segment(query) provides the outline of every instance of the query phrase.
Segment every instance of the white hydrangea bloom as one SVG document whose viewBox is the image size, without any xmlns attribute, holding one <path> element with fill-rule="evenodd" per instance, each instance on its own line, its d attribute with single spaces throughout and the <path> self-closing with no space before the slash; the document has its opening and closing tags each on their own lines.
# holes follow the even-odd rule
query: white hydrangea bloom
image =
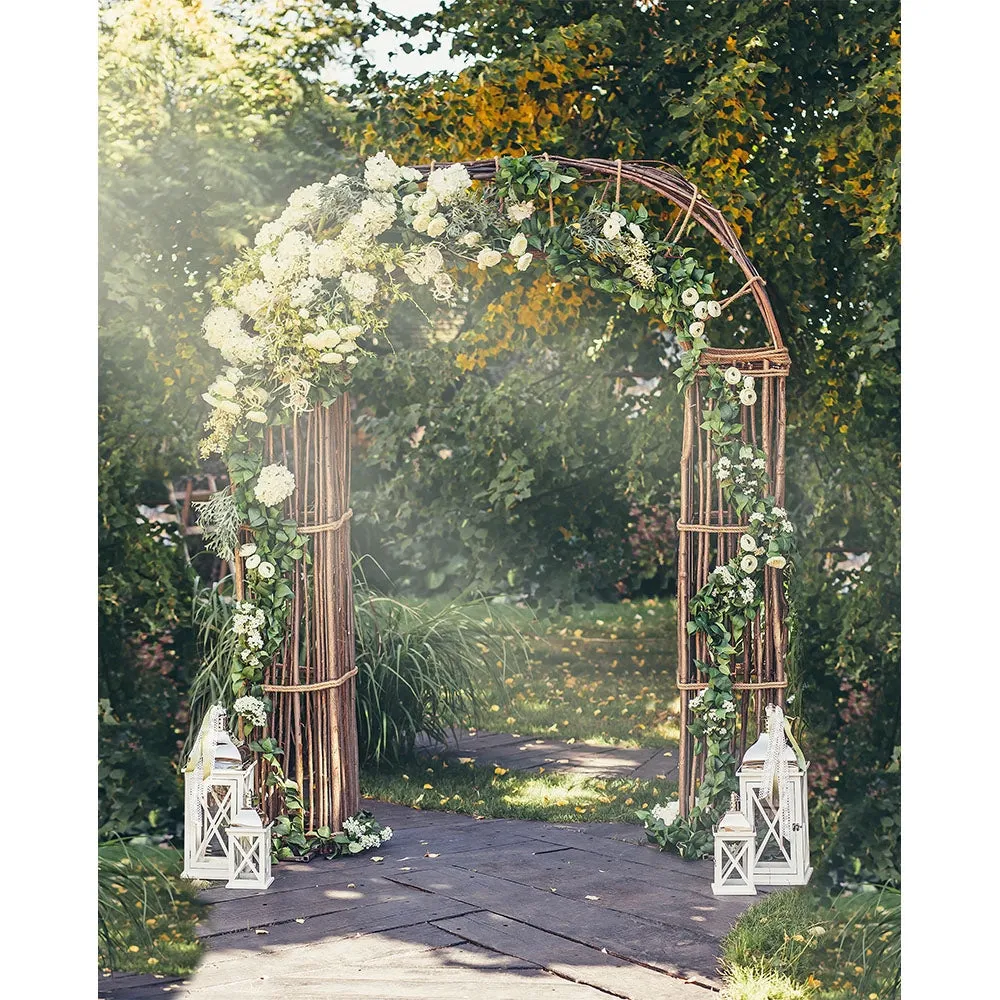
<svg viewBox="0 0 1000 1000">
<path fill-rule="evenodd" d="M 245 314 L 252 317 L 265 313 L 271 304 L 271 291 L 266 282 L 259 278 L 253 280 L 239 288 L 234 296 L 235 305 Z"/>
<path fill-rule="evenodd" d="M 255 236 L 255 246 L 260 247 L 268 245 L 284 235 L 287 229 L 285 223 L 279 220 L 274 220 L 264 224 Z"/>
<path fill-rule="evenodd" d="M 318 278 L 314 276 L 309 276 L 295 285 L 292 289 L 290 295 L 290 303 L 294 308 L 306 307 L 310 305 L 317 297 L 321 289 L 321 284 Z"/>
<path fill-rule="evenodd" d="M 347 271 L 341 277 L 341 286 L 347 295 L 356 302 L 363 305 L 370 305 L 374 300 L 379 285 L 374 275 L 366 272 L 357 272 Z"/>
<path fill-rule="evenodd" d="M 310 251 L 309 264 L 309 271 L 311 275 L 321 278 L 330 278 L 335 277 L 342 273 L 346 264 L 346 254 L 340 242 L 331 240 L 322 242 L 313 246 Z"/>
<path fill-rule="evenodd" d="M 277 506 L 283 503 L 292 493 L 295 487 L 295 478 L 293 472 L 283 465 L 276 463 L 263 467 L 253 490 L 256 499 L 267 506 Z"/>
<path fill-rule="evenodd" d="M 204 336 L 210 346 L 221 350 L 223 345 L 234 338 L 245 334 L 241 327 L 242 317 L 238 310 L 225 306 L 217 306 L 206 315 L 202 325 Z"/>
<path fill-rule="evenodd" d="M 679 803 L 675 801 L 662 805 L 654 806 L 651 812 L 654 818 L 660 820 L 667 826 L 674 822 L 679 815 Z"/>
<path fill-rule="evenodd" d="M 448 205 L 460 198 L 471 185 L 472 181 L 464 164 L 456 163 L 446 168 L 433 171 L 428 176 L 426 192 L 434 194 L 441 204 Z"/>
<path fill-rule="evenodd" d="M 382 150 L 366 160 L 364 171 L 364 177 L 366 185 L 371 191 L 388 191 L 396 186 L 404 179 L 403 172 L 389 155 Z"/>
</svg>

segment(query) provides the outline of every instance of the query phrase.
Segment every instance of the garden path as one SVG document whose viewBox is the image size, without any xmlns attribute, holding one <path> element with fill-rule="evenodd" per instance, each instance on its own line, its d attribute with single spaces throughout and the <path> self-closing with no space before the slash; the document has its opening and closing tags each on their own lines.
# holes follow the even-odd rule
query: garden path
<svg viewBox="0 0 1000 1000">
<path fill-rule="evenodd" d="M 668 748 L 628 748 L 577 741 L 571 742 L 469 729 L 459 728 L 449 732 L 447 744 L 432 741 L 422 734 L 417 743 L 418 750 L 437 754 L 442 757 L 470 759 L 479 764 L 494 764 L 512 770 L 533 770 L 543 766 L 546 771 L 569 772 L 586 777 L 612 777 L 651 780 L 657 779 L 677 782 L 677 768 L 676 746 Z"/>
<path fill-rule="evenodd" d="M 624 824 L 558 824 L 521 820 L 479 820 L 466 816 L 366 802 L 395 834 L 377 853 L 339 859 L 276 865 L 274 884 L 264 892 L 209 889 L 202 894 L 211 907 L 202 931 L 208 950 L 198 971 L 183 982 L 156 985 L 156 994 L 195 998 L 297 997 L 462 1000 L 585 1000 L 611 996 L 649 1000 L 700 1000 L 714 987 L 720 939 L 752 899 L 711 895 L 712 863 L 683 860 L 640 843 L 641 830 Z M 153 992 L 114 992 L 118 1000 L 152 997 Z"/>
</svg>

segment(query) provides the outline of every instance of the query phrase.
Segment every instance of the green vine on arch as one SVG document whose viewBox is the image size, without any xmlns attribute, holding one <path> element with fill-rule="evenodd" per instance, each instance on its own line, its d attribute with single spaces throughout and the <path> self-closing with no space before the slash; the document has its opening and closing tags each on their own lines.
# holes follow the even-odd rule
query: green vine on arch
<svg viewBox="0 0 1000 1000">
<path fill-rule="evenodd" d="M 458 300 L 462 269 L 524 272 L 543 260 L 550 273 L 566 280 L 583 281 L 662 321 L 663 327 L 687 344 L 679 372 L 682 390 L 696 375 L 699 355 L 708 346 L 707 325 L 722 312 L 712 295 L 713 277 L 671 234 L 662 234 L 645 208 L 609 204 L 602 194 L 561 222 L 552 208 L 579 178 L 577 172 L 553 161 L 529 156 L 499 158 L 494 183 L 475 187 L 462 163 L 432 170 L 427 178 L 380 152 L 366 161 L 362 177 L 339 176 L 294 191 L 280 217 L 260 228 L 252 247 L 224 272 L 202 331 L 227 363 L 203 397 L 211 408 L 202 453 L 221 453 L 231 474 L 232 490 L 217 494 L 199 511 L 207 541 L 220 556 L 231 558 L 238 545 L 236 526 L 249 523 L 254 540 L 240 547 L 249 599 L 232 616 L 241 647 L 230 678 L 234 705 L 256 736 L 251 745 L 270 764 L 270 782 L 283 786 L 289 821 L 277 824 L 279 850 L 293 853 L 309 846 L 298 789 L 282 773 L 277 743 L 266 734 L 272 705 L 262 686 L 265 666 L 280 653 L 293 593 L 287 582 L 297 562 L 310 559 L 309 542 L 281 509 L 296 487 L 292 472 L 279 464 L 264 466 L 264 429 L 289 423 L 293 415 L 331 402 L 348 388 L 355 366 L 375 356 L 370 351 L 386 333 L 388 308 L 403 302 L 420 309 L 419 297 L 426 293 L 445 306 Z M 702 415 L 721 459 L 718 474 L 727 500 L 762 526 L 745 560 L 718 569 L 692 601 L 688 629 L 706 634 L 711 660 L 698 666 L 707 674 L 708 688 L 694 707 L 692 728 L 707 747 L 709 763 L 694 814 L 687 820 L 646 819 L 649 835 L 688 853 L 701 849 L 704 830 L 727 799 L 734 764 L 729 748 L 735 716 L 730 669 L 746 625 L 760 605 L 762 558 L 777 566 L 789 544 L 790 526 L 767 495 L 761 454 L 740 445 L 740 410 L 754 388 L 733 382 L 731 374 L 709 369 L 708 395 L 719 405 Z M 311 831 L 325 841 L 338 836 L 330 831 Z"/>
</svg>

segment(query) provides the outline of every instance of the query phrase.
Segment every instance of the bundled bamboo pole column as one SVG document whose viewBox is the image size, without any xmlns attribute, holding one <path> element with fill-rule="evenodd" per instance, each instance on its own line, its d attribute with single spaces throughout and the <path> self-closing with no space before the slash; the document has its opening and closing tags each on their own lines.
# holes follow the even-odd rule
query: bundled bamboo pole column
<svg viewBox="0 0 1000 1000">
<path fill-rule="evenodd" d="M 711 570 L 712 537 L 719 564 L 736 555 L 739 534 L 753 528 L 736 518 L 731 506 L 725 505 L 712 473 L 715 460 L 707 431 L 701 428 L 702 395 L 699 386 L 708 366 L 735 367 L 759 380 L 758 403 L 744 409 L 742 440 L 761 445 L 766 453 L 770 489 L 780 506 L 784 496 L 785 382 L 789 367 L 788 351 L 778 345 L 763 349 L 708 350 L 701 355 L 699 375 L 686 392 L 681 465 L 681 517 L 678 524 L 679 538 L 677 587 L 678 683 L 681 713 L 678 796 L 682 815 L 687 815 L 695 804 L 697 785 L 704 772 L 705 751 L 696 754 L 689 728 L 690 699 L 708 685 L 695 660 L 705 661 L 708 647 L 702 635 L 688 635 L 687 624 L 691 599 L 707 581 Z M 761 729 L 766 703 L 784 704 L 786 643 L 786 610 L 780 570 L 764 569 L 763 608 L 745 632 L 743 653 L 735 667 L 733 688 L 737 705 L 737 723 L 732 750 L 738 757 Z"/>
<path fill-rule="evenodd" d="M 268 461 L 290 462 L 298 485 L 286 512 L 296 520 L 299 532 L 311 538 L 311 566 L 300 560 L 292 582 L 292 607 L 283 654 L 266 670 L 264 686 L 275 702 L 272 735 L 282 747 L 284 772 L 297 780 L 306 812 L 306 829 L 342 830 L 344 821 L 360 808 L 358 744 L 355 710 L 355 658 L 350 519 L 350 405 L 346 393 L 328 405 L 319 405 L 294 421 L 289 434 L 282 434 L 280 443 L 270 434 L 267 444 Z M 264 803 L 268 818 L 273 818 L 284 809 L 281 794 L 271 794 Z"/>
</svg>

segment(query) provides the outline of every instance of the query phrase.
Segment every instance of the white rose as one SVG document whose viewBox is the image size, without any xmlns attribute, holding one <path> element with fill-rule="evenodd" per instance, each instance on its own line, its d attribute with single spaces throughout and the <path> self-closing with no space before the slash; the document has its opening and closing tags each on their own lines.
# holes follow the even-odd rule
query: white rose
<svg viewBox="0 0 1000 1000">
<path fill-rule="evenodd" d="M 529 267 L 533 259 L 532 253 L 525 253 L 519 257 L 516 263 L 516 269 L 523 272 Z"/>
<path fill-rule="evenodd" d="M 757 399 L 757 393 L 752 389 L 745 388 L 740 392 L 739 397 L 741 403 L 745 406 L 750 406 L 756 403 Z"/>
<path fill-rule="evenodd" d="M 426 233 L 431 222 L 431 216 L 425 213 L 420 213 L 413 219 L 412 226 L 418 233 Z"/>
<path fill-rule="evenodd" d="M 619 229 L 626 224 L 626 219 L 622 214 L 616 211 L 610 212 L 609 220 L 616 225 Z"/>
<path fill-rule="evenodd" d="M 635 223 L 628 224 L 628 229 L 636 240 L 641 242 L 643 239 L 643 234 L 641 228 Z"/>
<path fill-rule="evenodd" d="M 777 569 L 783 569 L 786 565 L 786 560 L 784 556 L 780 555 L 776 555 L 766 559 L 766 566 Z"/>
<path fill-rule="evenodd" d="M 743 378 L 743 387 L 746 389 L 754 389 L 754 380 L 752 376 L 748 375 Z"/>
<path fill-rule="evenodd" d="M 337 352 L 328 352 L 320 355 L 318 360 L 322 363 L 327 364 L 339 364 L 344 360 L 344 356 Z"/>
<path fill-rule="evenodd" d="M 694 338 L 701 337 L 704 333 L 705 326 L 703 322 L 699 321 L 694 321 L 689 325 L 688 330 L 689 334 Z"/>
<path fill-rule="evenodd" d="M 753 573 L 758 567 L 758 560 L 752 554 L 748 554 L 743 556 L 740 562 L 740 566 L 744 573 Z"/>
<path fill-rule="evenodd" d="M 345 358 L 345 361 L 347 364 L 352 366 L 357 364 L 359 360 L 358 356 L 352 355 Z"/>
<path fill-rule="evenodd" d="M 495 250 L 488 248 L 484 248 L 479 253 L 476 258 L 478 266 L 480 270 L 485 270 L 489 267 L 499 263 L 501 259 L 501 254 Z"/>
<path fill-rule="evenodd" d="M 695 303 L 693 310 L 695 317 L 699 320 L 705 320 L 708 316 L 708 309 L 707 305 L 703 300 Z"/>
<path fill-rule="evenodd" d="M 275 575 L 275 568 L 273 564 L 269 562 L 261 562 L 258 568 L 259 575 L 265 579 L 269 579 Z"/>
<path fill-rule="evenodd" d="M 523 255 L 527 249 L 527 239 L 522 233 L 518 233 L 510 240 L 508 249 L 510 254 L 515 257 L 519 257 Z"/>
<path fill-rule="evenodd" d="M 743 550 L 747 552 L 753 552 L 757 547 L 757 543 L 755 538 L 751 534 L 743 533 L 740 538 L 740 545 Z"/>
<path fill-rule="evenodd" d="M 415 209 L 418 214 L 425 214 L 429 217 L 433 215 L 436 211 L 438 206 L 438 200 L 434 193 L 426 191 L 419 196 L 414 204 Z"/>
<path fill-rule="evenodd" d="M 240 546 L 239 551 L 239 555 L 244 558 L 248 557 L 254 554 L 257 550 L 256 544 L 251 542 L 252 543 L 246 543 Z"/>
<path fill-rule="evenodd" d="M 695 305 L 699 299 L 699 293 L 694 287 L 688 287 L 681 294 L 681 300 L 684 305 L 690 307 Z"/>
<path fill-rule="evenodd" d="M 609 240 L 614 239 L 619 235 L 621 226 L 609 218 L 602 228 L 602 234 L 604 238 Z"/>
<path fill-rule="evenodd" d="M 251 410 L 246 413 L 246 419 L 256 423 L 263 424 L 267 424 L 267 413 L 262 410 Z"/>
<path fill-rule="evenodd" d="M 261 562 L 261 556 L 255 552 L 246 558 L 246 568 L 252 570 L 259 566 Z"/>
<path fill-rule="evenodd" d="M 724 374 L 725 379 L 728 384 L 734 385 L 740 382 L 742 375 L 739 369 L 734 366 L 730 366 L 726 370 Z"/>
<path fill-rule="evenodd" d="M 443 234 L 447 228 L 448 224 L 448 220 L 444 215 L 438 214 L 431 219 L 426 228 L 426 234 L 431 237 L 435 238 Z"/>
<path fill-rule="evenodd" d="M 719 317 L 721 314 L 721 304 L 717 301 L 711 300 L 707 302 L 707 308 L 709 316 L 715 318 Z"/>
</svg>

